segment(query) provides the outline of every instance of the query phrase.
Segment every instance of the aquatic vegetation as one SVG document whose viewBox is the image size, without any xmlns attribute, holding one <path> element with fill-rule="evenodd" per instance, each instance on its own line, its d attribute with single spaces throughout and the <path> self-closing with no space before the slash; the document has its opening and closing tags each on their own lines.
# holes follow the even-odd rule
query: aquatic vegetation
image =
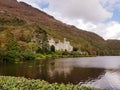
<svg viewBox="0 0 120 90">
<path fill-rule="evenodd" d="M 4 76 L 0 76 L 0 90 L 99 90 L 101 89 L 97 89 L 88 87 L 75 85 L 71 84 L 67 84 L 65 85 L 66 84 L 61 84 L 55 83 L 51 84 L 43 80 L 25 79 L 27 78 L 22 77 L 18 77 Z"/>
</svg>

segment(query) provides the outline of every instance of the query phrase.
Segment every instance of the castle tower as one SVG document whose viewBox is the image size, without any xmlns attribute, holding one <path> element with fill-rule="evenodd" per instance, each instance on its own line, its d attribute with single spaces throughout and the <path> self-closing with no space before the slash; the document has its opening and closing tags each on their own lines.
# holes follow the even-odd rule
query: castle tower
<svg viewBox="0 0 120 90">
<path fill-rule="evenodd" d="M 56 44 L 55 43 L 54 39 L 50 39 L 49 42 L 50 47 L 51 46 Z"/>
<path fill-rule="evenodd" d="M 66 38 L 64 38 L 64 44 L 66 42 Z"/>
</svg>

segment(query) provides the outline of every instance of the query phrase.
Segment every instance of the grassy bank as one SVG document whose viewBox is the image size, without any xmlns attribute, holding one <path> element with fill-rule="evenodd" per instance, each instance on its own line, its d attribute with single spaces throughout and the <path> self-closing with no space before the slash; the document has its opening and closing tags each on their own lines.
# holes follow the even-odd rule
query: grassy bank
<svg viewBox="0 0 120 90">
<path fill-rule="evenodd" d="M 27 79 L 22 77 L 18 77 L 4 76 L 0 76 L 0 90 L 101 90 L 99 89 L 91 88 L 89 87 L 81 86 L 70 84 L 64 85 L 66 84 L 61 84 L 55 83 L 51 84 L 45 81 L 41 80 Z"/>
<path fill-rule="evenodd" d="M 39 59 L 37 60 L 42 59 L 42 60 L 45 59 L 51 59 L 64 58 L 68 58 L 81 57 L 92 57 L 96 55 L 81 54 L 80 53 L 68 52 L 55 52 L 53 53 L 45 54 L 41 54 L 39 53 L 35 54 L 35 59 Z"/>
</svg>

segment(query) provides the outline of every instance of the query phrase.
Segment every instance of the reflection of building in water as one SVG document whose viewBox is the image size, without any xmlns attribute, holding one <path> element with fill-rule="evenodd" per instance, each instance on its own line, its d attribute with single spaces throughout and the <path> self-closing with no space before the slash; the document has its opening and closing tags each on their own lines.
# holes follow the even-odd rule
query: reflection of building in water
<svg viewBox="0 0 120 90">
<path fill-rule="evenodd" d="M 53 45 L 54 46 L 56 51 L 60 50 L 61 51 L 65 51 L 66 50 L 70 52 L 73 51 L 73 47 L 71 46 L 69 41 L 66 41 L 66 38 L 64 38 L 64 42 L 61 42 L 60 39 L 58 43 L 55 43 L 54 39 L 47 40 L 49 41 L 49 45 L 52 46 Z"/>
<path fill-rule="evenodd" d="M 49 65 L 49 68 L 48 69 L 50 77 L 54 77 L 56 74 L 63 75 L 65 76 L 63 77 L 67 77 L 70 73 L 72 69 L 73 71 L 73 68 L 66 64 L 61 62 L 57 62 L 53 65 Z"/>
</svg>

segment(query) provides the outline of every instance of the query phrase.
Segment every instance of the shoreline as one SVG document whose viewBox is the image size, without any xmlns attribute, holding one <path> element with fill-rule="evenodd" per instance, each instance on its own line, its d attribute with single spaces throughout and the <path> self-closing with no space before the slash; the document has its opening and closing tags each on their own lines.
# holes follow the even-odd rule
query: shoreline
<svg viewBox="0 0 120 90">
<path fill-rule="evenodd" d="M 99 89 L 92 87 L 82 86 L 70 84 L 65 84 L 61 83 L 63 84 L 53 83 L 51 84 L 43 80 L 35 79 L 37 80 L 33 79 L 29 79 L 22 77 L 5 76 L 0 76 L 0 89 L 5 90 L 101 90 L 103 89 Z"/>
</svg>

